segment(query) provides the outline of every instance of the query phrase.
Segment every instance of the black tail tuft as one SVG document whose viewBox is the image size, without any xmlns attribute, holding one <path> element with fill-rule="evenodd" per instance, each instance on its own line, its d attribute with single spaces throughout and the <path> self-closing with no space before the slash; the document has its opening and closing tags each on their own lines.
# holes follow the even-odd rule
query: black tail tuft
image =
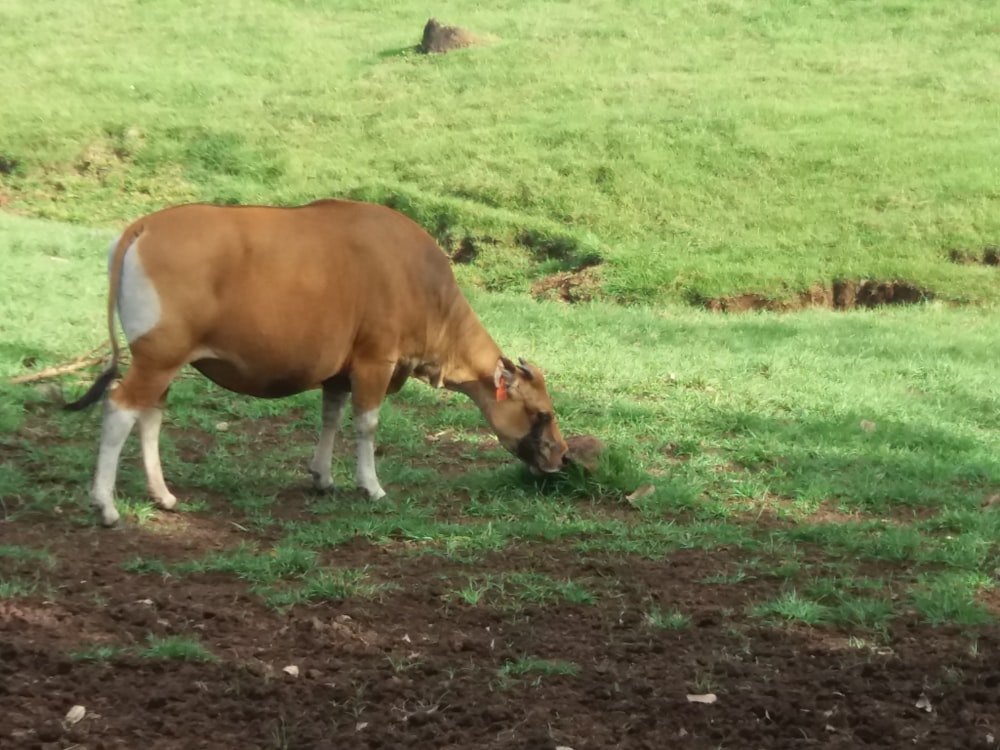
<svg viewBox="0 0 1000 750">
<path fill-rule="evenodd" d="M 111 384 L 119 375 L 117 363 L 113 363 L 110 367 L 101 374 L 94 383 L 81 398 L 73 402 L 65 404 L 63 408 L 70 411 L 78 411 L 90 407 L 100 399 Z"/>
</svg>

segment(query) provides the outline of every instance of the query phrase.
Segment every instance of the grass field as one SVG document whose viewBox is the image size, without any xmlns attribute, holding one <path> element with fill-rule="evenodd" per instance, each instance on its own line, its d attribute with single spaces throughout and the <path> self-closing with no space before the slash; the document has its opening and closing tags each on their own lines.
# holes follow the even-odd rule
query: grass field
<svg viewBox="0 0 1000 750">
<path fill-rule="evenodd" d="M 10 211 L 105 228 L 165 204 L 190 200 L 297 203 L 332 195 L 352 195 L 397 204 L 448 243 L 470 236 L 484 249 L 465 277 L 488 288 L 524 291 L 532 278 L 601 258 L 604 295 L 623 301 L 685 301 L 746 291 L 779 297 L 839 278 L 904 279 L 952 301 L 996 299 L 994 269 L 956 266 L 946 259 L 952 248 L 975 255 L 1000 242 L 1000 134 L 994 124 L 1000 120 L 1000 8 L 988 0 L 908 2 L 635 2 L 448 3 L 437 11 L 444 22 L 462 24 L 493 42 L 433 59 L 412 53 L 428 11 L 413 3 L 223 2 L 193 10 L 177 0 L 148 4 L 70 0 L 56 13 L 46 4 L 9 1 L 0 12 L 4 27 L 19 30 L 0 41 L 4 59 L 19 61 L 0 70 L 2 191 Z"/>
<path fill-rule="evenodd" d="M 288 544 L 310 548 L 339 543 L 359 533 L 376 542 L 394 530 L 459 554 L 502 549 L 513 540 L 571 540 L 581 550 L 607 549 L 659 558 L 680 546 L 738 546 L 751 557 L 765 547 L 787 562 L 803 558 L 803 546 L 822 550 L 823 562 L 790 568 L 793 579 L 804 573 L 850 578 L 871 559 L 903 566 L 883 585 L 898 588 L 897 611 L 917 606 L 919 591 L 964 587 L 970 600 L 996 584 L 999 516 L 979 507 L 1000 485 L 1000 463 L 993 449 L 1000 436 L 1000 405 L 993 383 L 994 313 L 983 309 L 956 310 L 934 303 L 920 308 L 834 314 L 826 311 L 734 317 L 682 309 L 626 309 L 605 303 L 571 307 L 504 294 L 472 293 L 473 304 L 506 351 L 545 362 L 565 431 L 600 435 L 611 447 L 606 464 L 594 477 L 571 476 L 550 486 L 534 486 L 494 443 L 484 442 L 478 411 L 462 398 L 412 384 L 385 407 L 379 442 L 388 448 L 381 470 L 397 501 L 382 512 L 333 500 L 315 505 L 335 517 L 286 530 Z M 172 392 L 165 456 L 168 478 L 198 498 L 204 491 L 258 508 L 264 523 L 283 488 L 300 484 L 318 420 L 316 393 L 279 401 L 240 400 L 195 377 L 183 379 Z M 28 356 L 39 365 L 62 361 L 101 342 L 104 279 L 81 246 L 104 244 L 100 233 L 6 216 L 6 257 L 21 268 L 2 307 L 5 376 L 15 374 Z M 0 493 L 21 510 L 83 507 L 98 417 L 47 413 L 41 445 L 31 405 L 51 394 L 5 385 L 2 416 L 7 441 L 27 462 L 6 461 Z M 121 491 L 128 504 L 143 498 L 142 476 L 125 469 Z M 180 458 L 198 444 L 191 433 L 211 434 L 212 453 L 193 464 Z M 465 497 L 464 521 L 437 518 L 433 508 Z M 470 460 L 468 468 L 444 479 L 434 466 Z M 624 496 L 650 482 L 656 489 L 630 506 Z M 338 470 L 339 484 L 350 486 L 352 466 L 346 455 Z M 439 453 L 431 437 L 440 433 L 456 455 Z M 77 376 L 63 385 L 78 392 L 84 381 Z M 762 516 L 789 524 L 755 523 Z M 228 422 L 233 428 L 219 434 L 217 423 Z"/>
<path fill-rule="evenodd" d="M 108 664 L 146 681 L 176 661 L 179 690 L 264 691 L 285 713 L 267 719 L 268 747 L 322 747 L 289 717 L 334 706 L 314 674 L 315 694 L 285 694 L 272 673 L 230 675 L 258 658 L 277 670 L 299 658 L 315 630 L 380 649 L 338 652 L 334 720 L 346 743 L 369 721 L 385 682 L 398 727 L 433 726 L 439 705 L 473 712 L 456 694 L 523 697 L 526 712 L 577 695 L 546 736 L 585 748 L 587 736 L 621 747 L 628 738 L 585 732 L 568 717 L 623 710 L 604 686 L 618 683 L 653 714 L 683 715 L 656 707 L 663 674 L 690 693 L 741 697 L 742 713 L 669 727 L 727 747 L 724 726 L 760 728 L 768 691 L 801 667 L 804 696 L 820 681 L 851 692 L 815 664 L 858 664 L 864 689 L 885 689 L 885 703 L 839 709 L 856 741 L 895 707 L 936 744 L 983 742 L 970 712 L 991 685 L 1000 601 L 1000 396 L 995 384 L 997 267 L 948 260 L 952 249 L 979 261 L 1000 241 L 1000 8 L 993 3 L 645 2 L 448 3 L 434 14 L 489 38 L 486 44 L 435 58 L 413 52 L 428 10 L 413 3 L 225 2 L 195 9 L 179 2 L 13 3 L 0 7 L 0 50 L 12 64 L 0 70 L 0 636 L 35 633 L 0 660 L 105 686 Z M 105 247 L 125 220 L 181 201 L 296 203 L 339 194 L 386 202 L 418 219 L 450 250 L 470 243 L 478 255 L 455 269 L 473 305 L 508 356 L 525 356 L 545 368 L 564 433 L 596 433 L 609 447 L 598 470 L 539 482 L 514 465 L 464 399 L 412 382 L 384 407 L 377 442 L 386 504 L 353 497 L 351 444 L 337 448 L 334 497 L 311 494 L 305 466 L 319 425 L 317 393 L 271 402 L 237 398 L 192 375 L 172 388 L 163 441 L 165 477 L 181 500 L 180 513 L 166 516 L 147 503 L 135 437 L 127 444 L 118 486 L 125 529 L 100 531 L 86 501 L 100 414 L 65 414 L 57 406 L 93 378 L 87 370 L 39 387 L 10 385 L 10 377 L 68 361 L 104 341 Z M 719 315 L 692 303 L 734 294 L 780 300 L 839 279 L 903 280 L 934 293 L 933 302 L 872 310 Z M 537 280 L 596 263 L 600 294 L 583 305 L 537 300 L 528 292 Z M 482 650 L 421 645 L 416 631 L 449 627 L 490 636 Z M 790 665 L 761 677 L 753 670 L 784 648 Z M 125 738 L 145 743 L 144 729 L 107 719 Z M 800 697 L 790 703 L 819 717 L 831 706 Z M 504 746 L 487 716 L 482 747 Z M 913 702 L 926 692 L 938 712 L 913 713 Z M 406 681 L 453 697 L 407 694 Z M 605 661 L 634 665 L 611 681 Z M 76 625 L 60 635 L 53 610 Z M 870 667 L 892 650 L 895 667 Z M 965 714 L 946 709 L 961 692 Z"/>
</svg>

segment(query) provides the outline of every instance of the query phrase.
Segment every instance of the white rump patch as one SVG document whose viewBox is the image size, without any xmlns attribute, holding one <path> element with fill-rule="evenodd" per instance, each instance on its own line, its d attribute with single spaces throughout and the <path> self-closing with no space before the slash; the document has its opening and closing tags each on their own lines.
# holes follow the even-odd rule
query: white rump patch
<svg viewBox="0 0 1000 750">
<path fill-rule="evenodd" d="M 138 246 L 139 238 L 136 238 L 125 251 L 118 300 L 118 313 L 121 326 L 130 344 L 154 328 L 160 320 L 161 310 L 159 295 L 143 267 Z M 115 247 L 113 243 L 109 259 L 109 263 Z"/>
</svg>

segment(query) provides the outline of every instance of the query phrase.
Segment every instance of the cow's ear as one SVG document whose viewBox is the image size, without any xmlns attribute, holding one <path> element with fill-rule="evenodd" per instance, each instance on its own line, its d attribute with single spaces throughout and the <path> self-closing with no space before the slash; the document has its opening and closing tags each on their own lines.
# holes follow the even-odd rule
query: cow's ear
<svg viewBox="0 0 1000 750">
<path fill-rule="evenodd" d="M 494 375 L 494 381 L 496 389 L 496 397 L 498 401 L 506 400 L 510 392 L 516 388 L 518 370 L 514 363 L 505 357 L 500 357 L 497 362 Z"/>
<path fill-rule="evenodd" d="M 523 358 L 519 358 L 519 363 L 518 370 L 525 379 L 529 380 L 533 380 L 535 376 L 534 375 L 533 366 Z"/>
</svg>

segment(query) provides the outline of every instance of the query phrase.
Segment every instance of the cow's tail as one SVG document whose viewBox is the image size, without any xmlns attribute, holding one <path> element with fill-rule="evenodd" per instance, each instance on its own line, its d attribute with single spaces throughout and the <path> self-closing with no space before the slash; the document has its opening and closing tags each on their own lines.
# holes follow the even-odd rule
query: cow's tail
<svg viewBox="0 0 1000 750">
<path fill-rule="evenodd" d="M 113 251 L 109 265 L 109 288 L 107 310 L 108 333 L 112 351 L 110 364 L 98 377 L 91 387 L 76 401 L 65 404 L 64 409 L 74 411 L 85 409 L 97 402 L 119 376 L 119 368 L 120 350 L 115 328 L 115 313 L 117 306 L 123 266 L 126 250 L 141 233 L 141 227 L 130 227 L 120 237 Z"/>
</svg>

